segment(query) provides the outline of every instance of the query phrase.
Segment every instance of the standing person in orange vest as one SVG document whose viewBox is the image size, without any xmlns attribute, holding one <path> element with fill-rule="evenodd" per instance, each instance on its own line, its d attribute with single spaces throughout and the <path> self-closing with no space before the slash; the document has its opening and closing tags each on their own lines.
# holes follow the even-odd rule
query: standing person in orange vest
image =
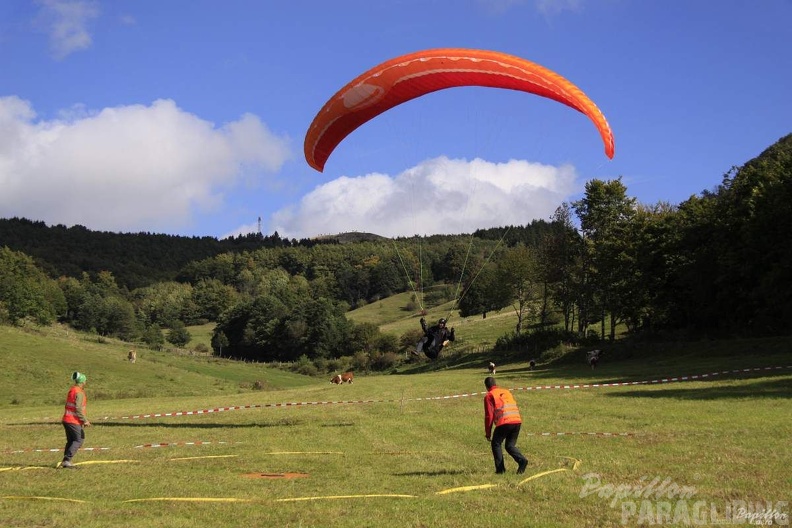
<svg viewBox="0 0 792 528">
<path fill-rule="evenodd" d="M 62 420 L 66 435 L 67 442 L 65 447 L 63 461 L 58 465 L 64 468 L 73 469 L 77 467 L 72 463 L 72 459 L 82 445 L 85 438 L 84 427 L 92 425 L 86 415 L 86 410 L 87 398 L 84 391 L 84 387 L 87 380 L 86 374 L 75 372 L 71 375 L 74 384 L 70 389 L 66 398 L 65 410 Z"/>
<path fill-rule="evenodd" d="M 518 464 L 517 474 L 523 474 L 529 462 L 516 446 L 521 426 L 521 418 L 517 404 L 510 391 L 497 386 L 495 377 L 487 377 L 484 382 L 488 392 L 485 396 L 484 401 L 485 416 L 484 421 L 486 439 L 491 442 L 491 447 L 495 465 L 496 473 L 501 474 L 506 472 L 502 448 L 504 441 L 506 451 Z M 492 428 L 494 424 L 494 432 Z"/>
</svg>

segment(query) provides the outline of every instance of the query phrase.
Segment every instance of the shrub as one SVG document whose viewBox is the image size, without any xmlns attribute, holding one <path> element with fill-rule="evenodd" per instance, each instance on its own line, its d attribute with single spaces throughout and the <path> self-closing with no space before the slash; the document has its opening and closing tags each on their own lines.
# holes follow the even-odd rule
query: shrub
<svg viewBox="0 0 792 528">
<path fill-rule="evenodd" d="M 434 288 L 426 292 L 424 298 L 424 304 L 428 306 L 437 306 L 453 299 L 454 297 L 454 289 L 450 286 L 442 286 L 444 287 Z"/>
<path fill-rule="evenodd" d="M 339 358 L 334 358 L 326 361 L 325 372 L 329 373 L 338 372 L 345 372 L 351 369 L 351 366 L 353 362 L 353 357 L 349 356 L 343 356 Z"/>
<path fill-rule="evenodd" d="M 370 367 L 370 358 L 368 354 L 364 352 L 360 351 L 355 353 L 352 360 L 352 365 L 354 369 L 367 372 Z"/>
<path fill-rule="evenodd" d="M 389 352 L 396 353 L 399 349 L 399 339 L 395 336 L 391 334 L 380 334 L 375 341 L 375 345 L 376 349 L 384 353 Z"/>
<path fill-rule="evenodd" d="M 403 333 L 399 339 L 400 350 L 404 352 L 408 350 L 414 349 L 419 340 L 423 337 L 424 333 L 420 329 L 416 328 Z"/>
<path fill-rule="evenodd" d="M 531 331 L 518 334 L 513 332 L 504 336 L 499 337 L 494 348 L 497 351 L 515 351 L 526 354 L 532 358 L 537 359 L 545 352 L 556 348 L 563 344 L 570 344 L 574 345 L 581 344 L 582 340 L 580 335 L 574 332 L 564 330 L 560 328 L 542 328 Z"/>
<path fill-rule="evenodd" d="M 386 352 L 374 351 L 370 357 L 370 365 L 372 370 L 377 371 L 385 371 L 390 370 L 396 366 L 400 362 L 401 356 L 393 352 Z"/>
<path fill-rule="evenodd" d="M 320 373 L 315 365 L 306 355 L 302 355 L 292 366 L 292 370 L 296 372 L 305 375 L 312 376 L 316 376 Z"/>
<path fill-rule="evenodd" d="M 325 372 L 329 372 L 329 366 L 330 360 L 326 358 L 322 357 L 318 357 L 313 359 L 312 361 L 318 373 Z"/>
<path fill-rule="evenodd" d="M 178 347 L 183 347 L 188 344 L 192 337 L 190 333 L 181 321 L 177 321 L 170 330 L 166 338 L 168 342 Z"/>
<path fill-rule="evenodd" d="M 405 311 L 413 313 L 417 311 L 419 307 L 419 302 L 418 304 L 416 296 L 413 292 L 410 299 L 406 305 L 402 308 Z"/>
<path fill-rule="evenodd" d="M 143 334 L 142 339 L 150 349 L 161 350 L 165 342 L 164 334 L 158 324 L 155 323 L 148 327 Z"/>
</svg>

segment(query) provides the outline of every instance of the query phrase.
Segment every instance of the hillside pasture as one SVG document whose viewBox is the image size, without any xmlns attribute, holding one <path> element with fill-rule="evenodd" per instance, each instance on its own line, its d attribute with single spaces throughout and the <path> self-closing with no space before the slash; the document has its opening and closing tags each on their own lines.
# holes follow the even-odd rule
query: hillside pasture
<svg viewBox="0 0 792 528">
<path fill-rule="evenodd" d="M 0 407 L 27 405 L 62 405 L 61 389 L 64 382 L 68 385 L 71 373 L 76 370 L 87 373 L 92 394 L 102 400 L 111 399 L 143 398 L 153 396 L 180 396 L 245 393 L 259 380 L 263 388 L 272 390 L 287 386 L 297 387 L 315 382 L 310 378 L 259 364 L 245 363 L 203 355 L 193 355 L 188 350 L 158 351 L 136 346 L 138 360 L 134 364 L 127 362 L 127 354 L 132 345 L 115 340 L 77 332 L 60 325 L 51 327 L 33 327 L 22 329 L 0 326 L 0 352 L 4 365 L 0 372 L 0 384 L 3 388 L 0 398 Z"/>
<path fill-rule="evenodd" d="M 488 313 L 486 319 L 479 315 L 461 318 L 453 300 L 427 309 L 424 316 L 418 311 L 408 311 L 404 308 L 409 305 L 412 293 L 408 292 L 395 295 L 366 305 L 349 312 L 348 317 L 356 323 L 369 323 L 377 325 L 381 331 L 399 337 L 407 332 L 420 329 L 420 318 L 424 317 L 429 325 L 435 324 L 439 318 L 448 318 L 448 327 L 455 327 L 457 334 L 456 346 L 466 345 L 480 349 L 491 348 L 499 337 L 515 329 L 517 321 L 516 313 L 511 307 Z"/>
</svg>

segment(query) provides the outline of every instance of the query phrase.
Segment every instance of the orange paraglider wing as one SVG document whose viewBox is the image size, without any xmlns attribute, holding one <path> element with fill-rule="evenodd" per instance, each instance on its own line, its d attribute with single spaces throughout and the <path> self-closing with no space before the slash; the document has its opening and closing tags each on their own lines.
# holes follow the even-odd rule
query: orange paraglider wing
<svg viewBox="0 0 792 528">
<path fill-rule="evenodd" d="M 604 142 L 606 155 L 611 159 L 614 154 L 614 138 L 605 117 L 593 102 L 575 85 L 560 75 L 540 65 L 509 54 L 493 51 L 449 48 L 420 51 L 395 58 L 381 64 L 354 79 L 330 98 L 313 120 L 306 134 L 304 145 L 305 158 L 310 166 L 321 172 L 334 149 L 347 135 L 366 122 L 397 105 L 432 92 L 452 87 L 469 86 L 495 87 L 527 92 L 552 99 L 582 112 L 595 124 Z"/>
</svg>

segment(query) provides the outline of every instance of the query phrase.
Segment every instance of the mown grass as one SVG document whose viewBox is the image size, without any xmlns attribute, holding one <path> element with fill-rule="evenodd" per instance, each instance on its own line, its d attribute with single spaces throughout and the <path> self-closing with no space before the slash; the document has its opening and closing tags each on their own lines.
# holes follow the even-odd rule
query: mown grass
<svg viewBox="0 0 792 528">
<path fill-rule="evenodd" d="M 716 375 L 695 381 L 588 389 L 524 389 L 541 385 L 650 380 L 668 376 L 710 373 L 741 368 L 790 365 L 790 339 L 662 344 L 635 344 L 613 347 L 595 372 L 575 353 L 531 371 L 523 358 L 498 358 L 500 384 L 514 389 L 525 421 L 518 445 L 532 462 L 524 476 L 514 474 L 515 464 L 507 458 L 508 475 L 496 475 L 482 426 L 483 364 L 459 356 L 430 365 L 420 363 L 401 370 L 401 375 L 356 376 L 354 384 L 340 386 L 262 367 L 188 355 L 140 354 L 136 365 L 125 363 L 125 347 L 58 330 L 30 331 L 0 327 L 0 350 L 5 364 L 0 392 L 0 527 L 142 527 L 369 526 L 373 527 L 622 526 L 622 501 L 582 491 L 594 474 L 603 485 L 641 485 L 657 477 L 696 489 L 687 507 L 699 500 L 722 510 L 732 501 L 788 501 L 791 493 L 792 369 Z M 89 365 L 89 413 L 95 425 L 87 429 L 86 447 L 107 447 L 101 451 L 82 450 L 74 461 L 84 463 L 78 471 L 54 469 L 65 439 L 59 421 L 70 370 Z M 257 408 L 159 418 L 126 418 L 137 414 L 208 409 L 255 404 Z M 239 385 L 260 377 L 270 381 L 273 390 L 253 391 Z M 494 487 L 438 495 L 442 490 L 490 484 Z M 561 433 L 632 433 L 628 436 L 555 435 Z M 251 478 L 283 473 L 303 473 L 301 478 Z M 526 477 L 562 468 L 567 469 L 524 482 Z M 136 447 L 154 443 L 168 447 Z M 638 525 L 635 515 L 625 524 Z M 27 402 L 9 404 L 14 397 Z"/>
</svg>

